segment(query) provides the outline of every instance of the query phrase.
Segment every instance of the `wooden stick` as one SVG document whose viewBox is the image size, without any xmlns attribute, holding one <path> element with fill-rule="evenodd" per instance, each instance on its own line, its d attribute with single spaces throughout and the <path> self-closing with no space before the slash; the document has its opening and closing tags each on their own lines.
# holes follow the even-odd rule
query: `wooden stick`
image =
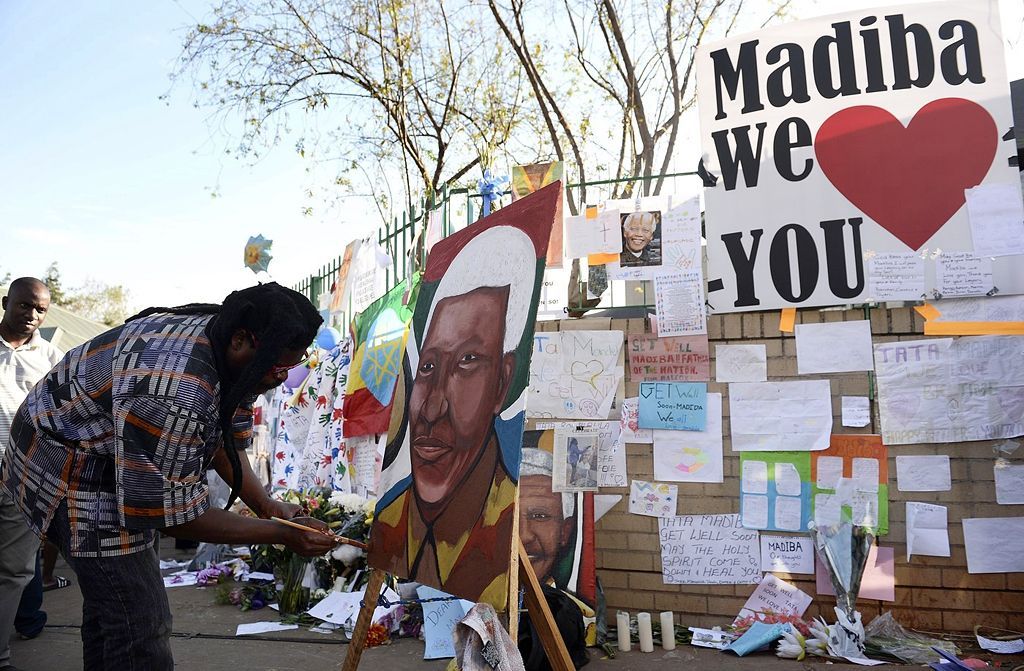
<svg viewBox="0 0 1024 671">
<path fill-rule="evenodd" d="M 289 526 L 303 530 L 322 534 L 327 536 L 339 544 L 344 544 L 351 545 L 364 550 L 367 548 L 367 544 L 338 535 L 331 532 L 318 529 L 277 517 L 271 517 L 270 519 L 276 522 Z"/>
<path fill-rule="evenodd" d="M 342 671 L 356 671 L 363 652 L 368 631 L 371 625 L 374 612 L 377 606 L 378 600 L 385 577 L 385 572 L 378 569 L 372 569 L 364 592 L 363 605 L 358 616 L 342 667 Z"/>
</svg>

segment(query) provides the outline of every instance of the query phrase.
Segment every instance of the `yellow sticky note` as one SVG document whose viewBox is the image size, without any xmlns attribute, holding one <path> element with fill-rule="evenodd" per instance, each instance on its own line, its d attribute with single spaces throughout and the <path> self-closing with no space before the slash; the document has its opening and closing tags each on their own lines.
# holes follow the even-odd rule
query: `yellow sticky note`
<svg viewBox="0 0 1024 671">
<path fill-rule="evenodd" d="M 779 327 L 781 332 L 785 332 L 789 333 L 793 332 L 796 318 L 796 308 L 784 308 L 781 312 L 780 325 Z"/>
</svg>

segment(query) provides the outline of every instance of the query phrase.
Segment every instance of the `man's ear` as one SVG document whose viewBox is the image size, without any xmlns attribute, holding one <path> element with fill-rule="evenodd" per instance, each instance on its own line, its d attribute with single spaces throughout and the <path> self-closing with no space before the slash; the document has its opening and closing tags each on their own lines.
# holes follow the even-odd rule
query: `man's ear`
<svg viewBox="0 0 1024 671">
<path fill-rule="evenodd" d="M 8 307 L 8 295 L 7 297 L 6 295 L 2 297 L 2 301 L 0 301 L 0 307 L 2 307 L 4 311 L 6 311 Z"/>
<path fill-rule="evenodd" d="M 515 372 L 516 364 L 516 356 L 514 351 L 503 354 L 501 359 L 499 375 L 500 374 L 498 394 L 496 398 L 494 413 L 496 415 L 500 413 L 504 404 Z"/>
<path fill-rule="evenodd" d="M 236 329 L 232 334 L 229 346 L 232 350 L 239 351 L 243 349 L 248 345 L 252 345 L 250 332 L 245 329 Z"/>
</svg>

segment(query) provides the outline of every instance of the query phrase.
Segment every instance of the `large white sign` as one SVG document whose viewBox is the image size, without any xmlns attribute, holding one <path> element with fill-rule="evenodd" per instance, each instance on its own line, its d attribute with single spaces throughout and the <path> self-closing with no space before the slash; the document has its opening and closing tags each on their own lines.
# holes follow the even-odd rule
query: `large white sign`
<svg viewBox="0 0 1024 671">
<path fill-rule="evenodd" d="M 718 182 L 707 190 L 708 301 L 717 313 L 867 301 L 885 278 L 870 278 L 871 259 L 891 253 L 917 253 L 925 259 L 924 292 L 931 298 L 937 292 L 936 259 L 940 254 L 975 251 L 964 191 L 980 184 L 1000 184 L 999 192 L 1020 195 L 1017 170 L 1006 162 L 1016 151 L 1013 139 L 1001 139 L 1013 125 L 996 0 L 960 0 L 864 10 L 792 23 L 700 47 L 697 57 L 698 97 L 705 166 Z M 1024 292 L 1024 258 L 1004 255 L 992 261 L 992 282 L 1003 294 Z"/>
</svg>

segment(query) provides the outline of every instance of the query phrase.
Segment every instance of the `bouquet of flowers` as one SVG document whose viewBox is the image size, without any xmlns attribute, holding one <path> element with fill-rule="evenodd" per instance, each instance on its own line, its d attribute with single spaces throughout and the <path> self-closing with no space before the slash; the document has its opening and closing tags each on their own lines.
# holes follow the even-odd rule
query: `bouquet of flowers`
<svg viewBox="0 0 1024 671">
<path fill-rule="evenodd" d="M 282 545 L 259 545 L 252 548 L 253 564 L 274 573 L 284 584 L 279 601 L 283 612 L 302 612 L 308 605 L 310 593 L 319 589 L 347 585 L 349 590 L 357 589 L 359 585 L 348 585 L 353 575 L 365 567 L 365 552 L 353 546 L 342 544 L 329 553 L 311 561 L 298 556 Z M 300 506 L 304 515 L 324 522 L 333 533 L 365 543 L 368 539 L 376 501 L 355 495 L 318 488 L 303 490 L 288 490 L 276 495 L 280 499 Z M 361 572 L 363 582 L 368 578 L 367 571 Z"/>
</svg>

